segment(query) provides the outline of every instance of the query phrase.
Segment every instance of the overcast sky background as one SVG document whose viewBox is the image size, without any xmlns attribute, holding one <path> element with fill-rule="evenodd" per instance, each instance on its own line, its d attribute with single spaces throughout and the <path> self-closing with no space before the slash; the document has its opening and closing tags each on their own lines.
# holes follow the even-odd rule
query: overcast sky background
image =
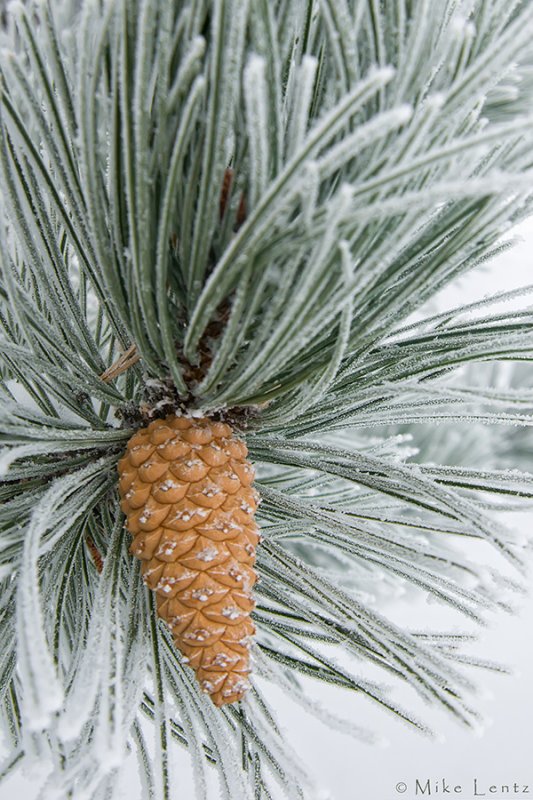
<svg viewBox="0 0 533 800">
<path fill-rule="evenodd" d="M 513 616 L 498 616 L 487 630 L 481 632 L 481 640 L 475 647 L 476 654 L 505 663 L 515 669 L 512 677 L 478 672 L 482 692 L 475 705 L 488 723 L 476 735 L 459 727 L 443 713 L 428 709 L 407 690 L 400 699 L 413 710 L 417 710 L 440 734 L 439 740 L 428 740 L 382 710 L 346 692 L 308 680 L 309 695 L 340 714 L 379 732 L 388 743 L 385 747 L 364 745 L 345 735 L 331 730 L 289 700 L 284 693 L 263 683 L 279 716 L 287 740 L 299 754 L 317 785 L 317 797 L 332 800 L 414 800 L 417 779 L 424 785 L 429 778 L 432 785 L 432 797 L 459 797 L 463 800 L 475 800 L 473 781 L 477 779 L 478 796 L 501 800 L 533 797 L 533 770 L 531 722 L 533 711 L 533 641 L 532 634 L 533 602 L 531 598 L 523 601 L 521 612 Z M 450 307 L 532 282 L 531 253 L 533 242 L 533 220 L 522 224 L 516 231 L 525 239 L 511 251 L 497 258 L 485 269 L 447 289 L 439 299 L 439 307 Z M 405 623 L 407 627 L 449 628 L 447 613 L 441 606 L 420 601 L 413 605 L 412 599 L 396 602 L 392 612 L 396 622 Z M 0 800 L 33 800 L 37 795 L 35 778 L 15 775 L 0 788 Z M 177 749 L 173 779 L 174 797 L 178 800 L 194 800 L 186 753 Z M 135 761 L 130 758 L 124 786 L 116 800 L 140 800 Z M 512 516 L 515 530 L 529 530 L 533 522 L 533 512 Z M 460 792 L 445 794 L 442 779 L 449 785 L 462 787 Z M 529 794 L 522 793 L 524 783 L 529 785 Z M 520 786 L 518 792 L 512 787 L 515 782 Z M 509 793 L 499 789 L 509 785 Z M 218 794 L 213 786 L 213 800 Z M 280 794 L 273 800 L 284 800 Z"/>
</svg>

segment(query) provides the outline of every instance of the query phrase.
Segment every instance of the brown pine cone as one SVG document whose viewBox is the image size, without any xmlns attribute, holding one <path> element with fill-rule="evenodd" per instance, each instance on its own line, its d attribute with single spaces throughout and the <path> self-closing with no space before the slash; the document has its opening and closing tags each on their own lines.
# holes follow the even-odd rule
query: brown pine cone
<svg viewBox="0 0 533 800">
<path fill-rule="evenodd" d="M 254 607 L 251 590 L 255 582 L 255 547 L 260 539 L 254 517 L 259 495 L 251 486 L 255 471 L 247 459 L 247 446 L 234 436 L 230 425 L 206 419 L 172 416 L 152 422 L 129 439 L 126 453 L 119 463 L 121 507 L 127 517 L 127 527 L 134 537 L 129 551 L 142 561 L 143 581 L 156 592 L 158 613 L 169 625 L 176 645 L 194 670 L 202 688 L 218 707 L 241 699 L 248 686 L 250 640 L 256 629 L 249 615 Z"/>
</svg>

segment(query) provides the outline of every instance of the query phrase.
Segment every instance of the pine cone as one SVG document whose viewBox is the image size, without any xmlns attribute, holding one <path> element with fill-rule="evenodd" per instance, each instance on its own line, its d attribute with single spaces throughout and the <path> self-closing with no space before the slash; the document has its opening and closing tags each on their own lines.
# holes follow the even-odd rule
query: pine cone
<svg viewBox="0 0 533 800">
<path fill-rule="evenodd" d="M 176 645 L 194 670 L 202 688 L 218 706 L 240 700 L 248 686 L 250 638 L 256 629 L 249 615 L 255 606 L 250 592 L 255 582 L 255 546 L 260 539 L 254 518 L 259 494 L 251 487 L 255 471 L 247 459 L 247 446 L 234 436 L 231 427 L 223 422 L 172 416 L 154 421 L 130 438 L 125 456 L 119 461 L 121 508 L 127 516 L 127 527 L 134 537 L 129 551 L 141 560 L 144 582 L 156 592 L 158 615 L 169 624 Z"/>
</svg>

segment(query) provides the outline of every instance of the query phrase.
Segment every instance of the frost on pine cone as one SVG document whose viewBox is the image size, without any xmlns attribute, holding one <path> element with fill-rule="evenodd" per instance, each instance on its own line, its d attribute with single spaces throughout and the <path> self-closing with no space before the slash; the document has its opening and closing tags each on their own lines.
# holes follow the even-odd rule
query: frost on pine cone
<svg viewBox="0 0 533 800">
<path fill-rule="evenodd" d="M 170 416 L 153 422 L 132 436 L 119 466 L 122 509 L 127 516 L 127 527 L 134 537 L 130 551 L 141 560 L 144 581 L 156 593 L 158 614 L 171 628 L 175 643 L 195 672 L 201 686 L 218 706 L 240 700 L 248 685 L 250 637 L 256 629 L 249 615 L 255 606 L 250 592 L 255 582 L 255 546 L 260 539 L 254 518 L 259 494 L 251 487 L 255 472 L 248 461 L 246 444 L 234 437 L 230 425 L 205 419 Z"/>
</svg>

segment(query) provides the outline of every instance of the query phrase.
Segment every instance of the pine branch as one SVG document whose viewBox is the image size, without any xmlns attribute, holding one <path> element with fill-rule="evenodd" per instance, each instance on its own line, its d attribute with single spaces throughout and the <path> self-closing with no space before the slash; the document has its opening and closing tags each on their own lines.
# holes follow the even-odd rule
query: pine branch
<svg viewBox="0 0 533 800">
<path fill-rule="evenodd" d="M 174 744 L 189 748 L 197 797 L 207 797 L 209 769 L 216 769 L 222 798 L 304 797 L 310 790 L 258 685 L 240 705 L 219 710 L 203 695 L 159 620 L 129 552 L 116 490 L 116 465 L 134 429 L 169 413 L 224 418 L 240 430 L 258 467 L 263 541 L 258 558 L 256 671 L 328 723 L 368 742 L 374 734 L 335 718 L 312 699 L 298 675 L 356 693 L 427 733 L 427 724 L 397 704 L 378 680 L 402 682 L 467 725 L 473 725 L 471 668 L 504 669 L 461 651 L 471 636 L 400 629 L 387 619 L 386 604 L 402 582 L 414 596 L 429 593 L 472 623 L 511 609 L 531 547 L 494 518 L 493 510 L 523 508 L 533 499 L 529 469 L 533 403 L 529 363 L 533 356 L 530 286 L 441 313 L 427 312 L 423 305 L 448 283 L 503 251 L 502 232 L 531 212 L 533 153 L 531 43 L 533 8 L 529 3 L 376 2 L 335 0 L 314 3 L 218 0 L 164 4 L 157 0 L 36 3 L 11 5 L 1 33 L 0 169 L 4 191 L 0 200 L 0 638 L 0 717 L 13 751 L 0 768 L 1 778 L 36 758 L 54 765 L 42 792 L 87 799 L 113 796 L 128 747 L 137 753 L 145 797 L 171 797 Z M 489 542 L 511 566 L 489 569 L 463 555 L 464 540 Z M 366 665 L 376 680 L 359 677 L 359 663 Z M 350 667 L 336 663 L 340 652 L 350 655 Z"/>
</svg>

